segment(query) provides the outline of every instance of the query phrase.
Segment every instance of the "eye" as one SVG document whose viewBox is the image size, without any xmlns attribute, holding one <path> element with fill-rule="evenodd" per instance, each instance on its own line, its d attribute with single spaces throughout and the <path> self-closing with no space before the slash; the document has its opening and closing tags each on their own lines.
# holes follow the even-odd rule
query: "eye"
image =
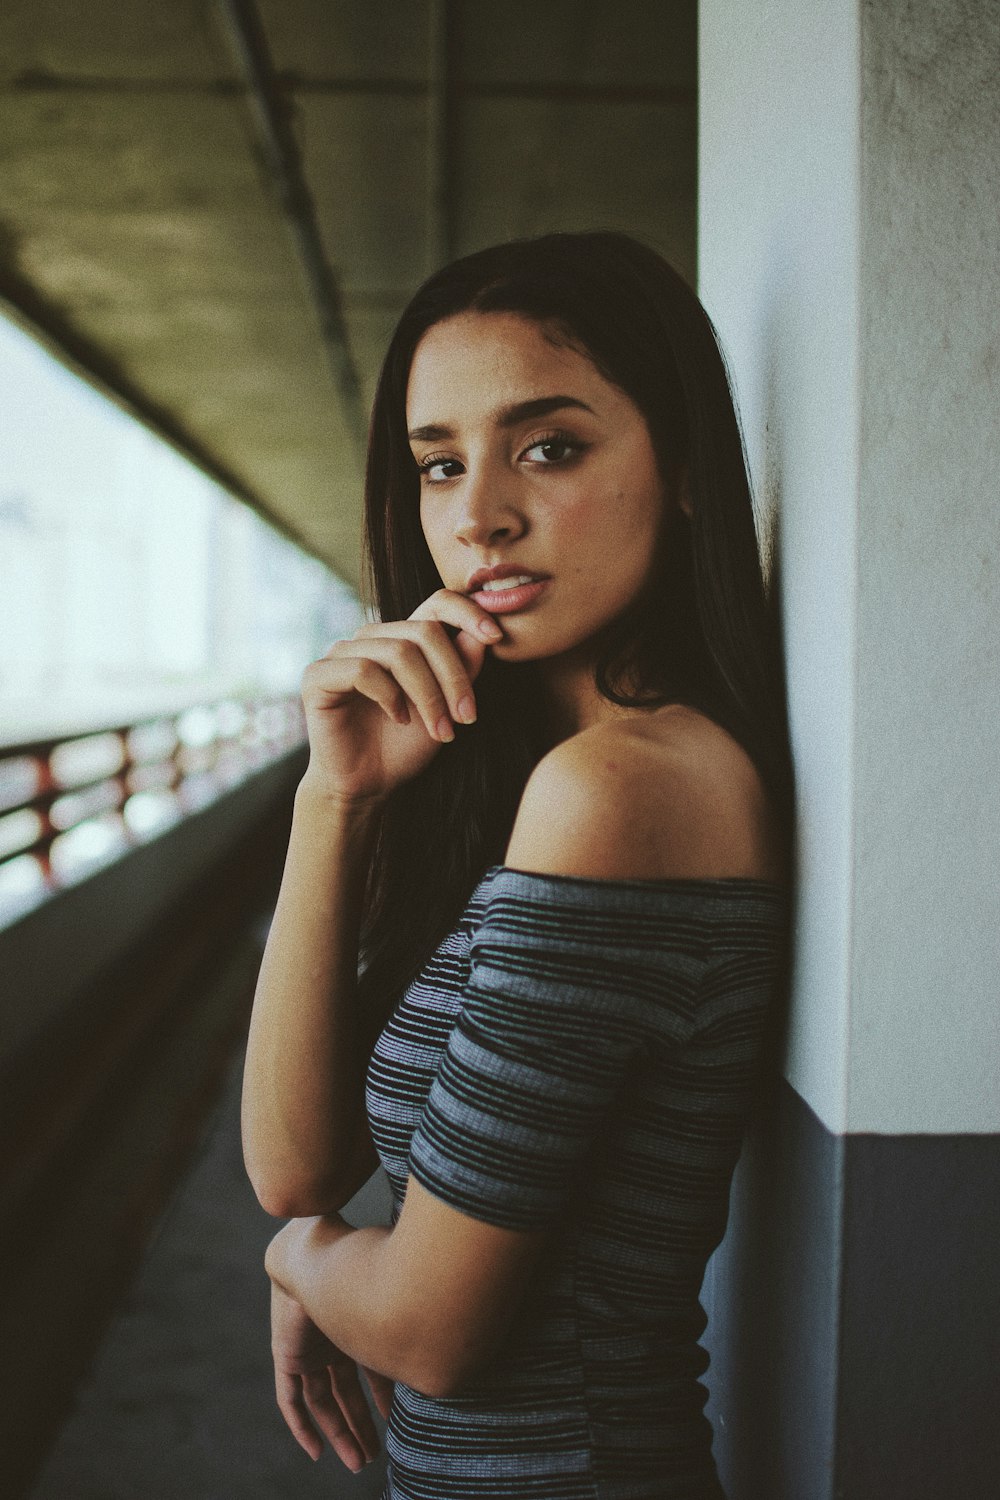
<svg viewBox="0 0 1000 1500">
<path fill-rule="evenodd" d="M 579 455 L 583 450 L 585 445 L 563 433 L 553 433 L 537 439 L 523 452 L 522 457 L 531 463 L 547 466 L 558 464 L 563 464 Z"/>
<path fill-rule="evenodd" d="M 435 455 L 429 455 L 418 463 L 418 468 L 421 480 L 433 484 L 441 483 L 458 475 L 462 470 L 462 464 L 456 459 Z"/>
</svg>

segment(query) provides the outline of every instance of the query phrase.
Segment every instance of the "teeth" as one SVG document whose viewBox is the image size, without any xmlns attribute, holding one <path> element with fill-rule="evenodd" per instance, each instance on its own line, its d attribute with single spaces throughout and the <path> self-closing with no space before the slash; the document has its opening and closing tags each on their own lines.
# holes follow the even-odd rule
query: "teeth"
<svg viewBox="0 0 1000 1500">
<path fill-rule="evenodd" d="M 479 585 L 480 591 L 499 591 L 514 588 L 534 581 L 532 575 L 514 575 L 500 579 L 488 580 Z"/>
</svg>

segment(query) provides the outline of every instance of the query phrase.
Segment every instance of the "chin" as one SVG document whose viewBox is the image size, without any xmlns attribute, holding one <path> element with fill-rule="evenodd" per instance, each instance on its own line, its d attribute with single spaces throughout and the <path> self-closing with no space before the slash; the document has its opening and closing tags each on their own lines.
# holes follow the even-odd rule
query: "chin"
<svg viewBox="0 0 1000 1500">
<path fill-rule="evenodd" d="M 514 636 L 507 635 L 503 641 L 491 647 L 492 652 L 498 659 L 506 661 L 545 661 L 573 657 L 579 654 L 586 655 L 591 636 L 572 637 L 562 636 L 554 638 L 541 632 L 525 632 L 524 635 Z"/>
<path fill-rule="evenodd" d="M 491 654 L 496 658 L 502 660 L 531 660 L 547 654 L 544 650 L 540 651 L 537 647 L 521 640 L 515 640 L 505 637 L 503 641 L 490 646 Z"/>
</svg>

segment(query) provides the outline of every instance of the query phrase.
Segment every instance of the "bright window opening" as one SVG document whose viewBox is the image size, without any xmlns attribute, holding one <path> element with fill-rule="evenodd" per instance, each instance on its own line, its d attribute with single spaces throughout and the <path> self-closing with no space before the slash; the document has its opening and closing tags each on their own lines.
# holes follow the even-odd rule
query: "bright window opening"
<svg viewBox="0 0 1000 1500">
<path fill-rule="evenodd" d="M 299 684 L 305 666 L 362 621 L 354 591 L 156 436 L 70 372 L 20 329 L 0 319 L 0 833 L 0 926 L 174 824 L 304 740 Z"/>
<path fill-rule="evenodd" d="M 8 744 L 137 720 L 190 703 L 296 691 L 304 666 L 359 623 L 362 615 L 352 590 L 166 444 L 57 362 L 36 342 L 9 322 L 0 321 L 0 734 Z"/>
</svg>

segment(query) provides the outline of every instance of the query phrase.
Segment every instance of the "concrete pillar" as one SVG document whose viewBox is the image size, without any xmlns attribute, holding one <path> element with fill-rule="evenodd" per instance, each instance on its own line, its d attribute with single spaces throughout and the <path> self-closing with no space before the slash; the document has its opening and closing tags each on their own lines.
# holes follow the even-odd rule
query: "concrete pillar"
<svg viewBox="0 0 1000 1500">
<path fill-rule="evenodd" d="M 731 1230 L 706 1279 L 717 1453 L 730 1500 L 932 1500 L 1000 1495 L 1000 1424 L 995 1413 L 1000 1349 L 1000 753 L 1000 525 L 996 452 L 1000 340 L 1000 12 L 994 0 L 769 0 L 760 6 L 701 0 L 699 289 L 730 357 L 762 516 L 778 538 L 799 813 L 799 884 L 792 1006 L 781 1082 L 760 1114 L 734 1187 Z"/>
</svg>

